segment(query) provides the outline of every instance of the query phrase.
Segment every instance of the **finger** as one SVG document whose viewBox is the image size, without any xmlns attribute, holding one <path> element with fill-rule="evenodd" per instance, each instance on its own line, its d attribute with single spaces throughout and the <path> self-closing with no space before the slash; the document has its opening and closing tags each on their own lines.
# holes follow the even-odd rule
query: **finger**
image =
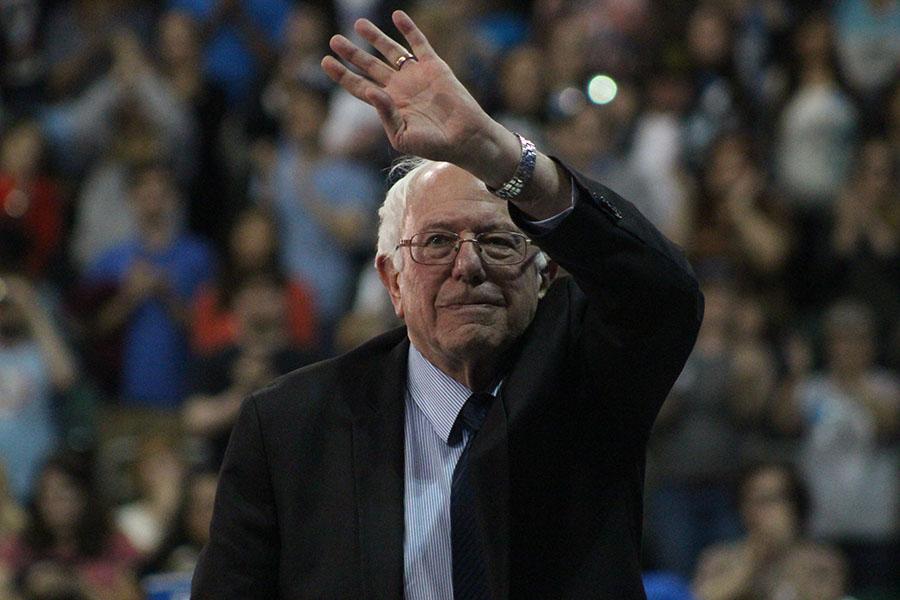
<svg viewBox="0 0 900 600">
<path fill-rule="evenodd" d="M 336 35 L 331 38 L 329 46 L 341 57 L 358 68 L 373 80 L 383 85 L 395 71 L 383 61 L 378 59 L 369 53 L 361 49 L 344 36 L 340 35 Z"/>
<path fill-rule="evenodd" d="M 349 70 L 348 68 L 335 58 L 330 56 L 326 56 L 322 60 L 320 64 L 327 75 L 336 83 L 357 98 L 367 103 L 370 103 L 365 94 L 366 90 L 370 88 L 377 89 L 374 83 Z"/>
<path fill-rule="evenodd" d="M 397 135 L 403 126 L 403 121 L 398 112 L 390 96 L 381 89 L 371 86 L 366 92 L 366 101 L 374 107 L 378 113 L 389 139 L 393 143 Z"/>
<path fill-rule="evenodd" d="M 437 56 L 425 36 L 408 15 L 404 11 L 398 10 L 392 14 L 392 19 L 395 25 L 409 43 L 415 56 L 422 58 L 426 57 L 433 58 Z"/>
<path fill-rule="evenodd" d="M 355 24 L 355 30 L 367 41 L 383 55 L 391 67 L 395 66 L 397 59 L 411 53 L 406 48 L 389 37 L 370 21 L 367 19 L 358 19 Z"/>
</svg>

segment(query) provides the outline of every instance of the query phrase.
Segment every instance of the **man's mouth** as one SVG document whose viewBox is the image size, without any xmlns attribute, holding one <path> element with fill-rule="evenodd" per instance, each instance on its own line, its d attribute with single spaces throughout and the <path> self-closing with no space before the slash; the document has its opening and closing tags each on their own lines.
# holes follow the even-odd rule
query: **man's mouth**
<svg viewBox="0 0 900 600">
<path fill-rule="evenodd" d="M 442 308 L 453 309 L 461 309 L 471 307 L 503 307 L 504 305 L 501 301 L 490 299 L 475 299 L 471 300 L 459 301 L 445 303 L 439 306 Z"/>
</svg>

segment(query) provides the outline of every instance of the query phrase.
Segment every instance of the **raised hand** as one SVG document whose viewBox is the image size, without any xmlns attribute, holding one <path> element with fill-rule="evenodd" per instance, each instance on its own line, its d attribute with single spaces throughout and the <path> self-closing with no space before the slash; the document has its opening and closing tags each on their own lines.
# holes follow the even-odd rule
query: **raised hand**
<svg viewBox="0 0 900 600">
<path fill-rule="evenodd" d="M 406 13 L 396 10 L 392 16 L 393 22 L 409 44 L 412 52 L 393 40 L 367 19 L 359 19 L 355 24 L 356 31 L 384 56 L 384 61 L 360 48 L 344 36 L 336 35 L 329 40 L 332 50 L 359 70 L 360 76 L 329 55 L 322 60 L 322 68 L 333 80 L 356 97 L 377 109 L 390 143 L 398 151 L 431 159 L 451 162 L 470 170 L 477 170 L 477 162 L 486 159 L 494 159 L 504 151 L 513 155 L 513 169 L 517 158 L 517 142 L 487 115 L 452 72 L 448 66 L 434 51 L 424 35 Z"/>
<path fill-rule="evenodd" d="M 424 35 L 406 13 L 396 10 L 392 15 L 393 22 L 409 44 L 410 50 L 394 41 L 367 19 L 359 19 L 354 29 L 383 56 L 384 61 L 360 48 L 342 35 L 331 37 L 330 46 L 335 53 L 360 72 L 354 72 L 335 58 L 328 56 L 320 62 L 326 74 L 350 93 L 377 110 L 390 143 L 400 152 L 434 160 L 450 162 L 467 171 L 490 187 L 499 188 L 515 174 L 523 154 L 518 138 L 486 113 L 432 48 Z M 546 219 L 572 206 L 570 179 L 554 161 L 538 150 L 532 180 L 513 202 L 535 220 Z"/>
</svg>

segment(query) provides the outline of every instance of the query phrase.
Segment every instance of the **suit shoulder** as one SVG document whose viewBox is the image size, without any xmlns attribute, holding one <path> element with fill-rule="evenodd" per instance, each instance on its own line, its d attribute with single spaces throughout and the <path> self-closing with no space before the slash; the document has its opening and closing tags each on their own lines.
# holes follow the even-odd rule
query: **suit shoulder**
<svg viewBox="0 0 900 600">
<path fill-rule="evenodd" d="M 274 380 L 267 386 L 253 393 L 247 400 L 253 401 L 262 414 L 282 414 L 286 411 L 309 409 L 322 403 L 329 402 L 345 393 L 355 383 L 372 381 L 391 359 L 391 355 L 407 339 L 405 327 L 400 327 L 382 334 L 343 354 L 296 369 Z"/>
</svg>

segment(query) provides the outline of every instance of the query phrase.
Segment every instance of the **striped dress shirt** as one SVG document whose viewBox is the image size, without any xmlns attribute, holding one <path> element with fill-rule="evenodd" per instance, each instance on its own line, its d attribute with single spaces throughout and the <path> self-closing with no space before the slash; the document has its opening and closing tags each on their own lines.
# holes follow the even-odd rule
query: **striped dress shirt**
<svg viewBox="0 0 900 600">
<path fill-rule="evenodd" d="M 454 446 L 447 443 L 451 429 L 460 411 L 472 392 L 466 387 L 445 374 L 427 360 L 411 344 L 408 357 L 408 383 L 405 402 L 405 481 L 404 510 L 405 520 L 404 553 L 405 596 L 406 600 L 453 600 L 452 577 L 450 502 L 453 471 L 469 439 L 469 432 L 464 429 L 463 443 Z M 499 383 L 494 390 L 495 396 L 499 388 Z"/>
</svg>

